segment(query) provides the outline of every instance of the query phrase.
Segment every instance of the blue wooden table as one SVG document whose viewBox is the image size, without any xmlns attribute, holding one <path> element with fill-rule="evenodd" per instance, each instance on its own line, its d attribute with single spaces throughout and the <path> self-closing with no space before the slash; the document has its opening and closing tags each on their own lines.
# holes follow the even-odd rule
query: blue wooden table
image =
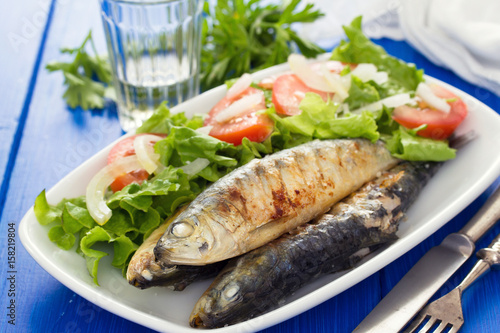
<svg viewBox="0 0 500 333">
<path fill-rule="evenodd" d="M 100 49 L 104 50 L 104 40 L 96 1 L 76 0 L 54 0 L 48 1 L 24 0 L 15 2 L 3 2 L 0 6 L 1 73 L 0 86 L 0 217 L 0 278 L 1 284 L 0 313 L 0 332 L 146 332 L 150 330 L 99 308 L 68 289 L 43 270 L 23 248 L 18 237 L 15 238 L 15 273 L 9 273 L 8 232 L 10 227 L 16 229 L 20 220 L 41 190 L 52 186 L 73 169 L 122 134 L 114 105 L 110 104 L 102 111 L 70 110 L 63 100 L 63 77 L 58 74 L 48 74 L 44 67 L 49 60 L 61 59 L 58 49 L 62 46 L 77 46 L 91 27 Z M 498 181 L 455 218 L 429 238 L 388 266 L 365 280 L 326 302 L 290 320 L 265 330 L 264 332 L 350 332 L 428 249 L 437 244 L 448 234 L 461 228 L 473 215 L 490 195 Z M 472 287 L 464 296 L 465 324 L 461 332 L 498 332 L 500 325 L 500 272 L 492 272 Z M 465 82 L 449 71 L 435 66 L 404 42 L 378 40 L 389 53 L 415 64 L 428 74 L 451 84 L 477 98 L 498 112 L 500 108 L 500 98 L 492 93 Z M 443 294 L 459 283 L 476 260 L 471 258 L 438 293 Z M 478 247 L 485 247 L 500 230 L 499 226 L 483 238 Z M 11 304 L 13 298 L 15 303 L 15 326 L 8 323 Z M 498 154 L 498 147 L 492 147 L 492 153 Z"/>
</svg>

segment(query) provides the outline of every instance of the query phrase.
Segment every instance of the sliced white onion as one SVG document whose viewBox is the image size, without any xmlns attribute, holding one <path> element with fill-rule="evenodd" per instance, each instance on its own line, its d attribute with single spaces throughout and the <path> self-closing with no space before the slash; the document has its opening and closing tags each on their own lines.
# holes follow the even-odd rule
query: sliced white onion
<svg viewBox="0 0 500 333">
<path fill-rule="evenodd" d="M 288 58 L 288 63 L 290 67 L 294 74 L 298 76 L 308 87 L 321 91 L 328 92 L 335 92 L 335 90 L 331 87 L 323 76 L 319 74 L 315 71 L 311 69 L 304 56 L 297 54 L 291 54 Z"/>
<path fill-rule="evenodd" d="M 179 168 L 183 170 L 183 172 L 191 176 L 196 174 L 198 173 L 210 164 L 210 160 L 203 158 L 198 158 L 193 161 Z"/>
<path fill-rule="evenodd" d="M 94 176 L 88 185 L 86 191 L 86 203 L 88 211 L 93 218 L 99 225 L 103 225 L 110 219 L 112 212 L 106 204 L 104 197 L 108 187 L 112 184 L 114 180 L 118 177 L 143 167 L 135 155 L 122 158 L 103 168 Z"/>
<path fill-rule="evenodd" d="M 382 104 L 383 104 L 387 107 L 391 107 L 391 108 L 406 104 L 414 103 L 415 101 L 416 100 L 412 99 L 409 93 L 401 93 L 403 94 L 399 94 L 391 96 L 381 100 Z"/>
<path fill-rule="evenodd" d="M 322 73 L 326 81 L 335 92 L 335 94 L 341 101 L 345 100 L 348 96 L 348 90 L 345 88 L 344 83 L 340 75 L 336 73 L 332 73 L 327 67 L 324 63 L 321 67 L 321 69 Z"/>
<path fill-rule="evenodd" d="M 377 68 L 375 65 L 367 63 L 359 63 L 351 72 L 351 74 L 357 77 L 364 82 L 371 80 L 373 76 L 377 73 Z"/>
<path fill-rule="evenodd" d="M 421 82 L 417 87 L 416 94 L 418 96 L 427 104 L 432 107 L 442 112 L 449 113 L 452 107 L 444 100 L 435 95 L 431 88 L 425 83 Z"/>
<path fill-rule="evenodd" d="M 247 95 L 231 104 L 231 105 L 216 115 L 215 120 L 220 123 L 222 123 L 234 118 L 240 115 L 263 101 L 263 95 L 259 93 Z"/>
<path fill-rule="evenodd" d="M 208 126 L 201 127 L 195 130 L 198 132 L 202 134 L 209 135 L 214 126 L 210 125 L 206 125 Z"/>
<path fill-rule="evenodd" d="M 338 61 L 327 60 L 327 61 L 316 62 L 311 64 L 311 68 L 314 70 L 319 71 L 321 66 L 326 66 L 329 71 L 339 73 L 342 71 L 345 66 L 342 62 Z"/>
<path fill-rule="evenodd" d="M 372 80 L 378 84 L 382 84 L 388 81 L 388 72 L 379 72 L 376 66 L 372 64 L 366 63 L 362 63 L 357 65 L 355 69 L 351 71 L 351 74 L 357 77 L 364 82 L 368 82 L 368 81 Z"/>
<path fill-rule="evenodd" d="M 245 73 L 235 82 L 227 92 L 226 97 L 230 98 L 230 99 L 237 96 L 250 86 L 252 82 L 252 78 L 250 74 L 246 73 Z"/>
<path fill-rule="evenodd" d="M 377 72 L 373 77 L 373 81 L 380 85 L 388 81 L 388 74 L 389 73 L 381 71 L 383 72 Z"/>
<path fill-rule="evenodd" d="M 160 155 L 154 152 L 154 148 L 150 143 L 155 143 L 163 138 L 159 136 L 148 134 L 144 135 L 138 135 L 134 140 L 133 144 L 137 158 L 143 167 L 149 174 L 153 174 L 157 169 L 160 163 L 159 164 Z"/>
<path fill-rule="evenodd" d="M 413 103 L 416 101 L 411 98 L 409 93 L 403 93 L 388 97 L 379 101 L 366 105 L 356 110 L 352 111 L 352 113 L 359 113 L 362 111 L 368 111 L 373 112 L 379 110 L 381 110 L 384 106 L 392 108 L 407 104 Z"/>
</svg>

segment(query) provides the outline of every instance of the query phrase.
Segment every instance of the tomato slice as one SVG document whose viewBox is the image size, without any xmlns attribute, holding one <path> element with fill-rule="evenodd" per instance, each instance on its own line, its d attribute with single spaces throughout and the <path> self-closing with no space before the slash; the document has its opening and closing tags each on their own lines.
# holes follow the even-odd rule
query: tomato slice
<svg viewBox="0 0 500 333">
<path fill-rule="evenodd" d="M 272 101 L 278 114 L 289 115 L 296 115 L 300 113 L 299 105 L 307 92 L 314 92 L 321 96 L 323 100 L 327 101 L 329 93 L 316 90 L 311 88 L 306 85 L 294 74 L 285 74 L 278 77 L 274 82 L 273 86 Z"/>
<path fill-rule="evenodd" d="M 435 95 L 441 98 L 453 99 L 447 103 L 451 106 L 450 112 L 446 113 L 429 107 L 424 103 L 420 103 L 420 108 L 416 109 L 408 106 L 402 106 L 395 108 L 393 115 L 393 119 L 404 127 L 413 129 L 422 125 L 427 124 L 427 128 L 417 132 L 418 135 L 438 140 L 443 140 L 449 137 L 468 114 L 468 109 L 465 103 L 457 96 L 448 90 L 437 85 L 430 85 L 431 88 Z"/>
<path fill-rule="evenodd" d="M 137 136 L 144 135 L 145 134 L 137 134 L 126 138 L 118 142 L 111 150 L 108 155 L 107 163 L 110 164 L 119 159 L 128 156 L 135 155 L 135 150 L 133 145 L 134 141 Z M 114 182 L 110 186 L 112 191 L 115 192 L 119 191 L 128 185 L 132 183 L 136 183 L 140 184 L 149 177 L 149 173 L 143 169 L 139 169 L 129 173 L 116 178 Z"/>
<path fill-rule="evenodd" d="M 210 132 L 210 135 L 220 140 L 236 145 L 240 145 L 244 136 L 250 140 L 256 142 L 262 142 L 269 136 L 273 129 L 274 123 L 267 115 L 255 113 L 266 108 L 264 95 L 263 91 L 252 87 L 249 87 L 240 94 L 232 98 L 225 97 L 212 108 L 204 122 L 205 127 L 209 125 L 213 126 Z M 243 114 L 235 118 L 223 123 L 219 123 L 215 120 L 215 116 L 224 110 L 230 105 L 243 97 L 252 94 L 261 94 L 262 98 L 261 102 L 257 105 L 248 110 Z"/>
<path fill-rule="evenodd" d="M 296 115 L 300 113 L 299 105 L 307 92 L 313 92 L 321 96 L 325 103 L 333 94 L 317 90 L 309 87 L 294 74 L 283 74 L 276 79 L 273 83 L 272 101 L 278 114 L 289 115 Z M 322 63 L 313 63 L 310 67 L 312 71 L 321 71 L 323 66 L 331 72 L 340 73 L 347 64 L 337 61 L 329 61 Z M 352 69 L 356 67 L 355 65 L 350 65 Z"/>
</svg>

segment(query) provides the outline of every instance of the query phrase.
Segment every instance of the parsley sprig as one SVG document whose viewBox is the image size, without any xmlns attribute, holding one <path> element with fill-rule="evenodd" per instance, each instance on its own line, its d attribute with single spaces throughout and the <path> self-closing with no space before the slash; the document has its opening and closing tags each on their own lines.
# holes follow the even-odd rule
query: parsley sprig
<svg viewBox="0 0 500 333">
<path fill-rule="evenodd" d="M 263 7 L 262 0 L 218 0 L 215 6 L 212 10 L 206 1 L 204 10 L 209 19 L 205 20 L 202 35 L 203 45 L 201 61 L 201 80 L 204 90 L 224 83 L 228 79 L 238 77 L 247 72 L 257 71 L 286 61 L 289 55 L 293 50 L 293 42 L 297 46 L 301 53 L 308 57 L 313 57 L 325 51 L 315 44 L 301 38 L 291 28 L 292 23 L 301 23 L 312 22 L 325 14 L 313 9 L 313 4 L 308 4 L 300 11 L 296 11 L 301 0 L 292 0 L 286 5 L 280 5 L 270 4 Z"/>
<path fill-rule="evenodd" d="M 104 97 L 113 97 L 114 92 L 113 87 L 108 85 L 112 82 L 112 77 L 111 68 L 107 56 L 99 56 L 98 54 L 90 31 L 81 45 L 76 48 L 62 48 L 60 53 L 73 55 L 75 59 L 71 62 L 54 61 L 46 65 L 46 69 L 51 72 L 58 71 L 62 71 L 65 79 L 64 83 L 67 87 L 63 97 L 71 108 L 75 108 L 79 106 L 84 109 L 104 108 Z M 89 54 L 86 49 L 88 42 L 94 55 Z"/>
</svg>

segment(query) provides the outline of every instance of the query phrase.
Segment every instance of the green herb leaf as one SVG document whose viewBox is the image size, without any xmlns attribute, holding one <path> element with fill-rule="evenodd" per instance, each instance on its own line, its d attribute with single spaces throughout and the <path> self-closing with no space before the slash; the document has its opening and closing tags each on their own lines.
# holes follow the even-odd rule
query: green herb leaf
<svg viewBox="0 0 500 333">
<path fill-rule="evenodd" d="M 86 110 L 100 108 L 104 108 L 104 97 L 115 96 L 110 91 L 110 84 L 112 80 L 111 68 L 106 56 L 98 56 L 90 31 L 81 46 L 73 49 L 67 48 L 61 49 L 61 53 L 65 53 L 74 56 L 73 62 L 51 62 L 45 66 L 49 72 L 62 71 L 65 79 L 64 83 L 68 87 L 63 96 L 70 107 L 74 108 L 80 107 Z M 90 55 L 86 50 L 88 43 L 90 43 L 94 56 Z"/>
<path fill-rule="evenodd" d="M 325 51 L 313 43 L 300 38 L 291 28 L 292 24 L 298 22 L 312 22 L 324 15 L 319 11 L 314 9 L 312 4 L 308 4 L 301 10 L 297 10 L 301 0 L 293 0 L 281 5 L 269 4 L 265 5 L 263 0 L 238 0 L 234 1 L 218 0 L 212 11 L 207 4 L 204 8 L 208 18 L 203 27 L 202 38 L 203 47 L 201 59 L 202 87 L 206 89 L 222 84 L 228 79 L 238 77 L 247 72 L 255 71 L 285 62 L 292 51 L 294 43 L 305 56 L 314 57 Z"/>
</svg>

